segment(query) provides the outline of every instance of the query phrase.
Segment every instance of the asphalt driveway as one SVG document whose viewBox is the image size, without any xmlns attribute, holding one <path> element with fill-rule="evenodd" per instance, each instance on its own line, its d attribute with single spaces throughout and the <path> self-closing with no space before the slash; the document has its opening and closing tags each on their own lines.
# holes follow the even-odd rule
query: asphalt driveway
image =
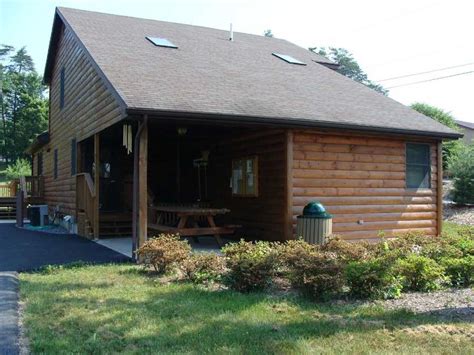
<svg viewBox="0 0 474 355">
<path fill-rule="evenodd" d="M 32 271 L 46 265 L 50 265 L 65 264 L 75 262 L 105 263 L 112 262 L 121 262 L 131 260 L 123 255 L 103 246 L 89 240 L 74 235 L 64 234 L 52 234 L 16 228 L 13 223 L 0 223 L 0 271 Z"/>
<path fill-rule="evenodd" d="M 16 228 L 13 223 L 0 223 L 0 354 L 16 355 L 20 353 L 19 340 L 18 311 L 18 280 L 17 271 L 31 271 L 47 265 L 67 264 L 74 262 L 106 263 L 111 262 L 123 262 L 131 259 L 108 248 L 78 236 L 38 232 Z"/>
</svg>

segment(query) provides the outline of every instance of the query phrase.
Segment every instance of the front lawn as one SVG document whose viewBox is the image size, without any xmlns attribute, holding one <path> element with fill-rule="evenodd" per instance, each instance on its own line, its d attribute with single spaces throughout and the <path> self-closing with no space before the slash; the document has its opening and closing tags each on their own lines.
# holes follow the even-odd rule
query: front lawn
<svg viewBox="0 0 474 355">
<path fill-rule="evenodd" d="M 49 270 L 41 273 L 21 274 L 21 299 L 26 304 L 24 319 L 32 353 L 56 354 L 89 353 L 99 354 L 120 352 L 129 353 L 352 353 L 474 353 L 473 323 L 445 321 L 428 315 L 415 315 L 406 311 L 389 311 L 380 306 L 349 304 L 317 304 L 292 295 L 271 295 L 263 293 L 243 294 L 231 291 L 211 291 L 189 283 L 162 284 L 155 278 L 145 275 L 138 266 L 131 265 L 107 265 L 103 266 L 83 266 Z"/>
</svg>

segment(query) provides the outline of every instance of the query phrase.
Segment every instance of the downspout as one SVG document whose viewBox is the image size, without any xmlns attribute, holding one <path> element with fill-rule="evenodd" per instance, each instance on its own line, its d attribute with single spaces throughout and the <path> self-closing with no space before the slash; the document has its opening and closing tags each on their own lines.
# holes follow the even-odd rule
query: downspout
<svg viewBox="0 0 474 355">
<path fill-rule="evenodd" d="M 139 185 L 138 187 L 139 153 L 139 147 L 141 135 L 144 127 L 147 123 L 148 119 L 148 115 L 144 114 L 143 119 L 139 122 L 139 126 L 135 136 L 134 149 L 134 157 L 133 180 L 133 191 L 132 214 L 132 259 L 135 263 L 137 260 L 135 252 L 137 248 L 138 244 L 138 208 L 139 198 L 138 193 Z"/>
</svg>

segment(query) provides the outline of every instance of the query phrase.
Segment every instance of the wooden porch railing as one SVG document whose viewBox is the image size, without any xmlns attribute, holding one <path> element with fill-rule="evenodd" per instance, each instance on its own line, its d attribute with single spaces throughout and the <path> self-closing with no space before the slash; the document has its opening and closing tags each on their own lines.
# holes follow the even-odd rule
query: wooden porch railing
<svg viewBox="0 0 474 355">
<path fill-rule="evenodd" d="M 98 214 L 96 200 L 96 191 L 94 181 L 89 173 L 80 173 L 76 175 L 76 208 L 77 214 L 76 218 L 78 222 L 78 234 L 90 237 L 98 235 Z"/>
<path fill-rule="evenodd" d="M 25 198 L 31 197 L 35 198 L 39 198 L 43 197 L 44 193 L 44 185 L 42 176 L 28 176 L 15 179 L 7 183 L 0 184 L 0 197 L 16 197 L 17 191 L 21 189 L 25 194 Z"/>
<path fill-rule="evenodd" d="M 17 189 L 17 182 L 15 181 L 10 181 L 12 182 L 2 183 L 0 185 L 0 197 L 5 197 L 9 198 L 17 196 L 16 195 Z"/>
</svg>

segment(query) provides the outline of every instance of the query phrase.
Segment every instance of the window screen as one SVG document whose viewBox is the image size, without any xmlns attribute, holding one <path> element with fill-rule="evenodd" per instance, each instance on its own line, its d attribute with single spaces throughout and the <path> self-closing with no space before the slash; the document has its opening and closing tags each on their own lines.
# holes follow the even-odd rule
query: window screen
<svg viewBox="0 0 474 355">
<path fill-rule="evenodd" d="M 427 144 L 406 144 L 406 184 L 407 188 L 430 188 L 430 146 Z"/>
<path fill-rule="evenodd" d="M 54 170 L 53 168 L 54 179 L 57 179 L 58 175 L 58 151 L 56 148 L 54 151 Z"/>
<path fill-rule="evenodd" d="M 64 66 L 61 70 L 60 75 L 60 107 L 61 109 L 64 107 L 65 85 L 65 70 Z"/>
<path fill-rule="evenodd" d="M 76 146 L 77 148 L 76 139 L 72 139 L 71 142 L 71 174 L 73 177 L 76 173 L 77 157 L 77 151 Z"/>
<path fill-rule="evenodd" d="M 232 194 L 239 196 L 258 196 L 258 161 L 257 157 L 247 157 L 249 158 L 235 159 L 232 162 L 232 179 L 231 183 L 232 189 Z"/>
</svg>

